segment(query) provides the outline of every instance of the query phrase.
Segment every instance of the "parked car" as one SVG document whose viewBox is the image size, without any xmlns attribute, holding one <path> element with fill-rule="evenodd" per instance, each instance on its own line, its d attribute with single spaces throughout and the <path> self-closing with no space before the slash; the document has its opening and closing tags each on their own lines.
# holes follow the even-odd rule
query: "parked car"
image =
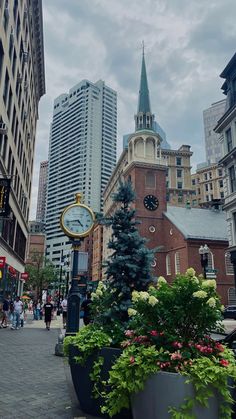
<svg viewBox="0 0 236 419">
<path fill-rule="evenodd" d="M 230 305 L 225 308 L 223 313 L 224 319 L 228 318 L 232 319 L 236 319 L 236 306 Z"/>
</svg>

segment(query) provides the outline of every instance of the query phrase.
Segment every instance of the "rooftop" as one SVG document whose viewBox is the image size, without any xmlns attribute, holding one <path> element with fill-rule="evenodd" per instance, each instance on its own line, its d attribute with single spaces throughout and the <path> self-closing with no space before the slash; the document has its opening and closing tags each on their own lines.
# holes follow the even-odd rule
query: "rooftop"
<svg viewBox="0 0 236 419">
<path fill-rule="evenodd" d="M 226 220 L 225 213 L 220 211 L 205 209 L 193 208 L 189 209 L 182 207 L 167 206 L 167 210 L 164 215 L 169 219 L 184 236 L 187 239 L 214 240 L 224 241 L 228 241 Z"/>
</svg>

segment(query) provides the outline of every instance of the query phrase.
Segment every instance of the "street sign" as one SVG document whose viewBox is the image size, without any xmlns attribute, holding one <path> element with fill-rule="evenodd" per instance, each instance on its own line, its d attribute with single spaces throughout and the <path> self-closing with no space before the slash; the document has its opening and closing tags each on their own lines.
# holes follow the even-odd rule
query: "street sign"
<svg viewBox="0 0 236 419">
<path fill-rule="evenodd" d="M 23 272 L 25 273 L 21 273 L 20 277 L 22 278 L 20 279 L 27 280 L 29 279 L 29 273 L 27 272 Z"/>
<path fill-rule="evenodd" d="M 207 268 L 206 269 L 206 273 L 216 273 L 219 271 L 217 269 Z"/>
<path fill-rule="evenodd" d="M 214 272 L 212 273 L 206 272 L 206 278 L 209 279 L 216 279 L 217 278 L 215 273 Z"/>
<path fill-rule="evenodd" d="M 6 257 L 2 256 L 0 258 L 0 268 L 4 268 L 6 261 Z"/>
</svg>

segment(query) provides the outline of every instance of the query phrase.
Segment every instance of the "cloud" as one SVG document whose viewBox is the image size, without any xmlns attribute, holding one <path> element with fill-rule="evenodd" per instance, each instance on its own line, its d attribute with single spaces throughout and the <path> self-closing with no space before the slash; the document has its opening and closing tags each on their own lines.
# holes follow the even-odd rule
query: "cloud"
<svg viewBox="0 0 236 419">
<path fill-rule="evenodd" d="M 194 164 L 203 161 L 205 157 L 202 111 L 212 103 L 223 98 L 220 88 L 223 81 L 219 75 L 235 51 L 236 28 L 235 24 L 236 4 L 235 0 L 229 0 L 225 3 L 220 0 L 209 0 L 206 7 L 206 0 L 143 0 L 139 2 L 135 0 L 69 0 L 44 0 L 43 6 L 44 16 L 44 34 L 47 94 L 41 101 L 36 145 L 34 187 L 32 193 L 32 217 L 35 213 L 38 168 L 40 161 L 47 159 L 48 144 L 53 104 L 54 99 L 80 81 L 85 78 L 94 82 L 101 79 L 118 92 L 118 152 L 121 152 L 123 134 L 134 131 L 134 117 L 137 107 L 141 61 L 141 41 L 145 40 L 146 61 L 152 109 L 158 121 L 167 134 L 167 139 L 173 148 L 177 148 L 184 144 L 190 144 L 194 153 L 192 160 Z"/>
</svg>

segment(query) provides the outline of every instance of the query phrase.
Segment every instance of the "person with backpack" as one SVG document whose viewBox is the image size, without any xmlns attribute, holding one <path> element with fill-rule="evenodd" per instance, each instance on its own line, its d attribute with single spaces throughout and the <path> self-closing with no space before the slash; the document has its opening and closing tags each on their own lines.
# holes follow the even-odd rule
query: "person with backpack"
<svg viewBox="0 0 236 419">
<path fill-rule="evenodd" d="M 2 321 L 0 327 L 0 328 L 4 328 L 8 327 L 9 314 L 10 306 L 10 301 L 9 297 L 6 297 L 4 300 L 3 305 L 3 309 L 2 307 L 3 313 Z"/>
</svg>

